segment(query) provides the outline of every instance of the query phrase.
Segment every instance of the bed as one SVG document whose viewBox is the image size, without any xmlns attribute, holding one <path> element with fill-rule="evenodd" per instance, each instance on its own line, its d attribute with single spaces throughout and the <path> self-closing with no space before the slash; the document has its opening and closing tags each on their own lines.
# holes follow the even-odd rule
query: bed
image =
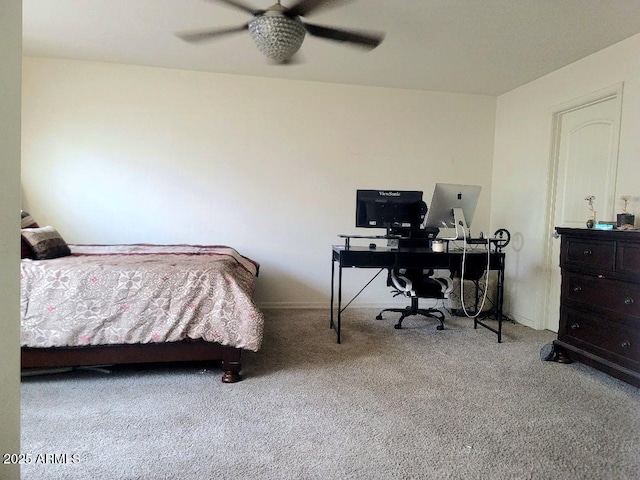
<svg viewBox="0 0 640 480">
<path fill-rule="evenodd" d="M 23 369 L 185 361 L 222 361 L 222 382 L 231 383 L 240 380 L 242 350 L 259 351 L 262 340 L 264 318 L 252 299 L 259 264 L 228 246 L 169 245 L 64 245 L 69 249 L 62 255 L 43 259 L 23 258 L 21 265 L 21 348 Z M 42 233 L 46 228 L 23 229 L 23 240 L 34 232 Z M 30 244 L 37 250 L 37 243 Z"/>
</svg>

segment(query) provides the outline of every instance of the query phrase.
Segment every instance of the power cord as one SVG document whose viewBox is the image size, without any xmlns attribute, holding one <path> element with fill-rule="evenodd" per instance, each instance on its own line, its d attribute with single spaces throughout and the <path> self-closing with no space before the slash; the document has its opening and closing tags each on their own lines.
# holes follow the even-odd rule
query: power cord
<svg viewBox="0 0 640 480">
<path fill-rule="evenodd" d="M 464 286 L 467 248 L 466 233 L 462 227 L 463 237 L 463 251 L 461 273 L 461 302 L 464 313 L 469 318 L 477 318 L 482 312 L 487 298 L 488 290 L 490 259 L 490 246 L 487 241 L 487 262 L 485 272 L 485 285 L 482 302 L 477 312 L 473 315 L 468 313 L 465 305 Z M 457 225 L 456 227 L 456 238 L 457 236 Z"/>
</svg>

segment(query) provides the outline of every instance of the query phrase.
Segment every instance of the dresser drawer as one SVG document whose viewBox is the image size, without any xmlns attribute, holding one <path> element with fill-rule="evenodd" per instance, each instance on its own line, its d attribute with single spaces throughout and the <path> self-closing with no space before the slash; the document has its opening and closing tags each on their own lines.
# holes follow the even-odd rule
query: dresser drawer
<svg viewBox="0 0 640 480">
<path fill-rule="evenodd" d="M 592 240 L 566 238 L 566 243 L 561 260 L 561 266 L 571 266 L 585 268 L 592 271 L 603 272 L 613 272 L 615 267 L 615 242 L 608 242 Z"/>
<path fill-rule="evenodd" d="M 633 326 L 582 312 L 578 310 L 562 307 L 561 312 L 561 321 L 559 335 L 559 339 L 568 343 L 582 347 L 605 358 L 615 360 L 612 355 L 634 362 L 640 362 L 640 324 Z"/>
<path fill-rule="evenodd" d="M 617 244 L 617 254 L 616 273 L 623 275 L 627 278 L 640 282 L 640 244 L 628 242 L 620 241 Z M 638 287 L 640 291 L 640 285 Z"/>
<path fill-rule="evenodd" d="M 640 318 L 640 284 L 622 282 L 601 277 L 574 273 L 564 271 L 562 279 L 562 300 L 574 302 L 609 311 L 618 314 Z"/>
</svg>

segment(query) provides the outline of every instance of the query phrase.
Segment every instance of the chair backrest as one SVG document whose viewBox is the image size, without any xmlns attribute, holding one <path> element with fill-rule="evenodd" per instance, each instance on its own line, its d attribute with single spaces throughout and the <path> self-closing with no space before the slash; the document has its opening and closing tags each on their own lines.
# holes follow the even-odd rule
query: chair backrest
<svg viewBox="0 0 640 480">
<path fill-rule="evenodd" d="M 444 291 L 446 287 L 443 283 L 433 278 L 434 270 L 410 269 L 390 269 L 387 284 L 392 287 L 410 297 L 433 298 L 444 298 Z"/>
</svg>

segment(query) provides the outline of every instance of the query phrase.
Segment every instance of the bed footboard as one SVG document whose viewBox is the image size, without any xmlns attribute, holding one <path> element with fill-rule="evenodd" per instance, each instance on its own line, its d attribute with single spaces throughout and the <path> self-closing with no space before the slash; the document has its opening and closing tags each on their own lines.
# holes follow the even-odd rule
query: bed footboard
<svg viewBox="0 0 640 480">
<path fill-rule="evenodd" d="M 227 383 L 233 383 L 240 380 L 241 360 L 241 349 L 200 340 L 187 340 L 179 342 L 144 344 L 130 344 L 95 346 L 69 347 L 35 348 L 21 347 L 21 368 L 30 368 L 65 367 L 145 363 L 173 362 L 186 361 L 222 361 L 222 382 Z"/>
</svg>

